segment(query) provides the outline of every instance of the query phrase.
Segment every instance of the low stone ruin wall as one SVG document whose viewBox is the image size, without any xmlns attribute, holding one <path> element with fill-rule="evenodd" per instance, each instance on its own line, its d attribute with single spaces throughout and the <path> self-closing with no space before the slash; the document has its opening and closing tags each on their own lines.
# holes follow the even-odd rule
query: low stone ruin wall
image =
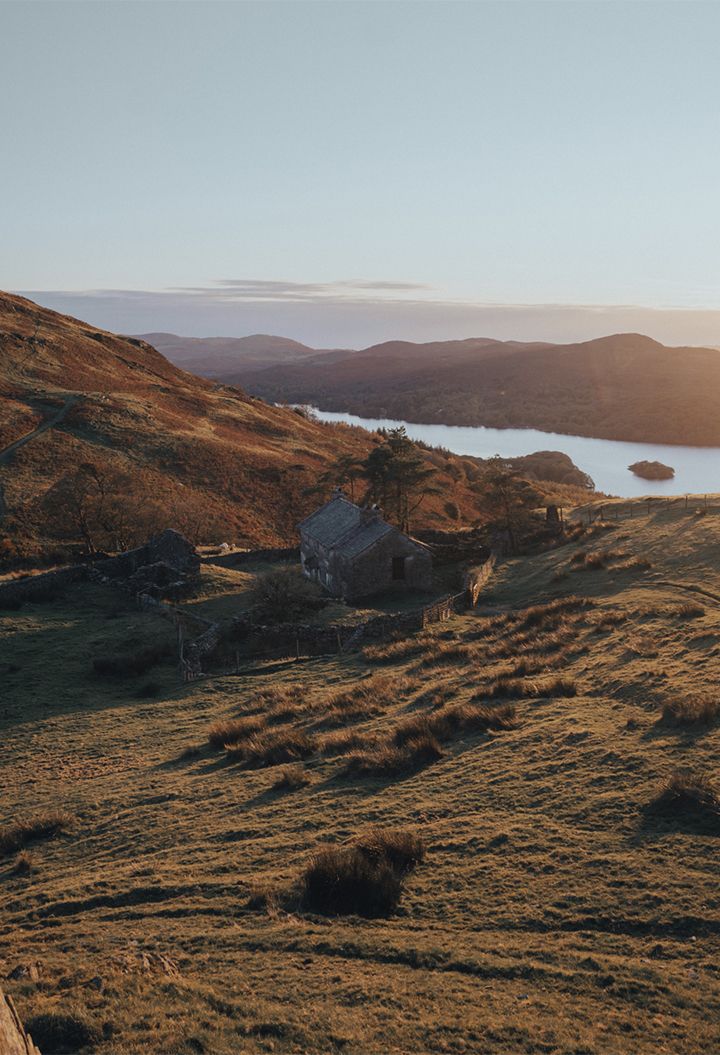
<svg viewBox="0 0 720 1055">
<path fill-rule="evenodd" d="M 0 584 L 0 608 L 4 607 L 11 608 L 27 602 L 31 603 L 52 600 L 74 583 L 89 578 L 88 566 L 78 565 L 42 573 L 9 580 Z"/>
<path fill-rule="evenodd" d="M 151 583 L 145 581 L 140 575 L 143 569 L 165 570 L 164 582 L 168 585 L 167 596 L 179 596 L 184 583 L 199 571 L 200 561 L 190 543 L 179 533 L 169 529 L 145 545 L 118 555 L 34 575 L 30 575 L 0 583 L 0 607 L 7 607 L 53 599 L 74 583 L 87 580 L 119 582 L 127 586 L 128 592 L 140 595 L 147 589 L 153 592 Z M 163 591 L 155 590 L 158 595 Z"/>
</svg>

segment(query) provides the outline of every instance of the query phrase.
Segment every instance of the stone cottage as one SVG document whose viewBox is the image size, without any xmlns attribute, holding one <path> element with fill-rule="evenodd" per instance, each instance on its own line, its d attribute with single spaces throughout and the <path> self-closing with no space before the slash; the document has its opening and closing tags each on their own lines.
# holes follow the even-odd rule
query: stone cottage
<svg viewBox="0 0 720 1055">
<path fill-rule="evenodd" d="M 300 524 L 301 558 L 304 574 L 321 585 L 331 595 L 352 601 L 389 589 L 427 589 L 431 588 L 432 558 L 427 547 L 403 534 L 395 527 L 385 521 L 378 508 L 362 508 L 350 501 L 338 488 L 329 501 Z"/>
</svg>

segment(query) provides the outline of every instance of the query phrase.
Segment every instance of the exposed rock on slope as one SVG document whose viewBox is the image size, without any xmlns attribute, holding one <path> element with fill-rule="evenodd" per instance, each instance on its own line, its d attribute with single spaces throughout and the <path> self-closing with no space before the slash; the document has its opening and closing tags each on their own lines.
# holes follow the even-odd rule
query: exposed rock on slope
<svg viewBox="0 0 720 1055">
<path fill-rule="evenodd" d="M 5 1055 L 41 1055 L 25 1031 L 18 1016 L 11 998 L 7 996 L 0 989 L 0 1054 Z"/>
</svg>

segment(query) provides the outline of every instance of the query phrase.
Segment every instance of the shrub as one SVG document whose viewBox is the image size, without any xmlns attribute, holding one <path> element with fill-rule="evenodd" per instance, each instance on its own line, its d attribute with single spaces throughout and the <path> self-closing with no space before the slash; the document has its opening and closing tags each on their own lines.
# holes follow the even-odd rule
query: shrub
<svg viewBox="0 0 720 1055">
<path fill-rule="evenodd" d="M 98 1043 L 101 1039 L 101 1031 L 80 1014 L 50 1013 L 35 1015 L 25 1023 L 27 1031 L 44 1055 L 76 1055 L 81 1049 Z"/>
<path fill-rule="evenodd" d="M 720 821 L 720 797 L 713 783 L 705 774 L 685 771 L 672 774 L 649 805 L 652 809 L 663 814 L 695 817 L 699 818 L 708 817 Z"/>
<path fill-rule="evenodd" d="M 291 568 L 272 571 L 258 577 L 251 592 L 251 599 L 257 618 L 272 623 L 294 621 L 325 607 L 328 601 L 317 585 L 312 583 L 300 572 Z"/>
<path fill-rule="evenodd" d="M 219 749 L 229 745 L 235 745 L 244 740 L 259 733 L 265 726 L 267 720 L 262 716 L 249 716 L 242 719 L 221 721 L 212 725 L 208 731 L 208 744 L 215 749 Z"/>
<path fill-rule="evenodd" d="M 372 830 L 351 846 L 326 848 L 315 855 L 306 869 L 302 879 L 303 904 L 311 910 L 330 915 L 360 915 L 366 917 L 387 916 L 397 908 L 403 891 L 403 878 L 424 859 L 425 848 L 422 840 L 410 832 L 399 830 Z"/>
<path fill-rule="evenodd" d="M 716 698 L 697 695 L 666 701 L 663 706 L 662 719 L 666 724 L 678 726 L 695 725 L 708 725 L 715 721 L 720 714 L 720 700 Z"/>
<path fill-rule="evenodd" d="M 298 765 L 286 766 L 275 781 L 272 786 L 274 790 L 296 790 L 311 783 L 311 778 L 302 765 Z"/>
<path fill-rule="evenodd" d="M 691 619 L 700 617 L 705 615 L 705 608 L 699 604 L 685 603 L 676 610 L 677 617 L 685 619 Z"/>
<path fill-rule="evenodd" d="M 5 855 L 16 852 L 32 842 L 50 838 L 67 830 L 72 820 L 67 814 L 60 812 L 54 812 L 34 816 L 25 821 L 14 822 L 0 828 L 0 853 Z"/>
</svg>

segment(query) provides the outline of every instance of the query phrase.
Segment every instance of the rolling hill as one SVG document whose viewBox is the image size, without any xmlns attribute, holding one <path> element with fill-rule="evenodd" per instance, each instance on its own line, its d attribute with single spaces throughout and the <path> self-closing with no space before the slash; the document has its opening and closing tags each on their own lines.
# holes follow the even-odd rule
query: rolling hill
<svg viewBox="0 0 720 1055">
<path fill-rule="evenodd" d="M 190 338 L 163 332 L 154 332 L 135 336 L 154 347 L 176 365 L 191 372 L 214 379 L 219 378 L 234 384 L 244 371 L 267 368 L 274 365 L 297 362 L 309 357 L 318 357 L 319 351 L 288 338 L 259 334 L 238 338 Z"/>
<path fill-rule="evenodd" d="M 340 455 L 362 460 L 381 438 L 359 429 L 321 424 L 287 408 L 270 405 L 234 387 L 215 383 L 179 369 L 145 341 L 111 334 L 13 295 L 0 294 L 0 509 L 4 555 L 22 555 L 58 536 L 57 511 L 67 500 L 68 481 L 81 465 L 95 466 L 118 477 L 129 504 L 123 519 L 143 521 L 146 514 L 153 529 L 172 525 L 201 541 L 228 541 L 247 546 L 274 545 L 296 539 L 296 524 L 320 499 L 306 492 Z M 481 466 L 474 460 L 428 450 L 422 455 L 436 470 L 437 493 L 429 496 L 417 513 L 416 526 L 474 523 L 484 515 L 479 483 Z M 548 474 L 556 479 L 572 482 L 572 464 L 560 464 Z"/>
<path fill-rule="evenodd" d="M 350 353 L 336 353 L 258 370 L 236 371 L 231 375 L 249 390 L 272 400 L 314 404 L 322 409 L 418 422 L 501 427 L 531 427 L 553 432 L 633 441 L 720 446 L 720 352 L 713 348 L 667 347 L 641 334 L 618 334 L 577 344 L 557 345 L 494 341 L 487 339 L 416 344 L 394 341 Z"/>
</svg>

